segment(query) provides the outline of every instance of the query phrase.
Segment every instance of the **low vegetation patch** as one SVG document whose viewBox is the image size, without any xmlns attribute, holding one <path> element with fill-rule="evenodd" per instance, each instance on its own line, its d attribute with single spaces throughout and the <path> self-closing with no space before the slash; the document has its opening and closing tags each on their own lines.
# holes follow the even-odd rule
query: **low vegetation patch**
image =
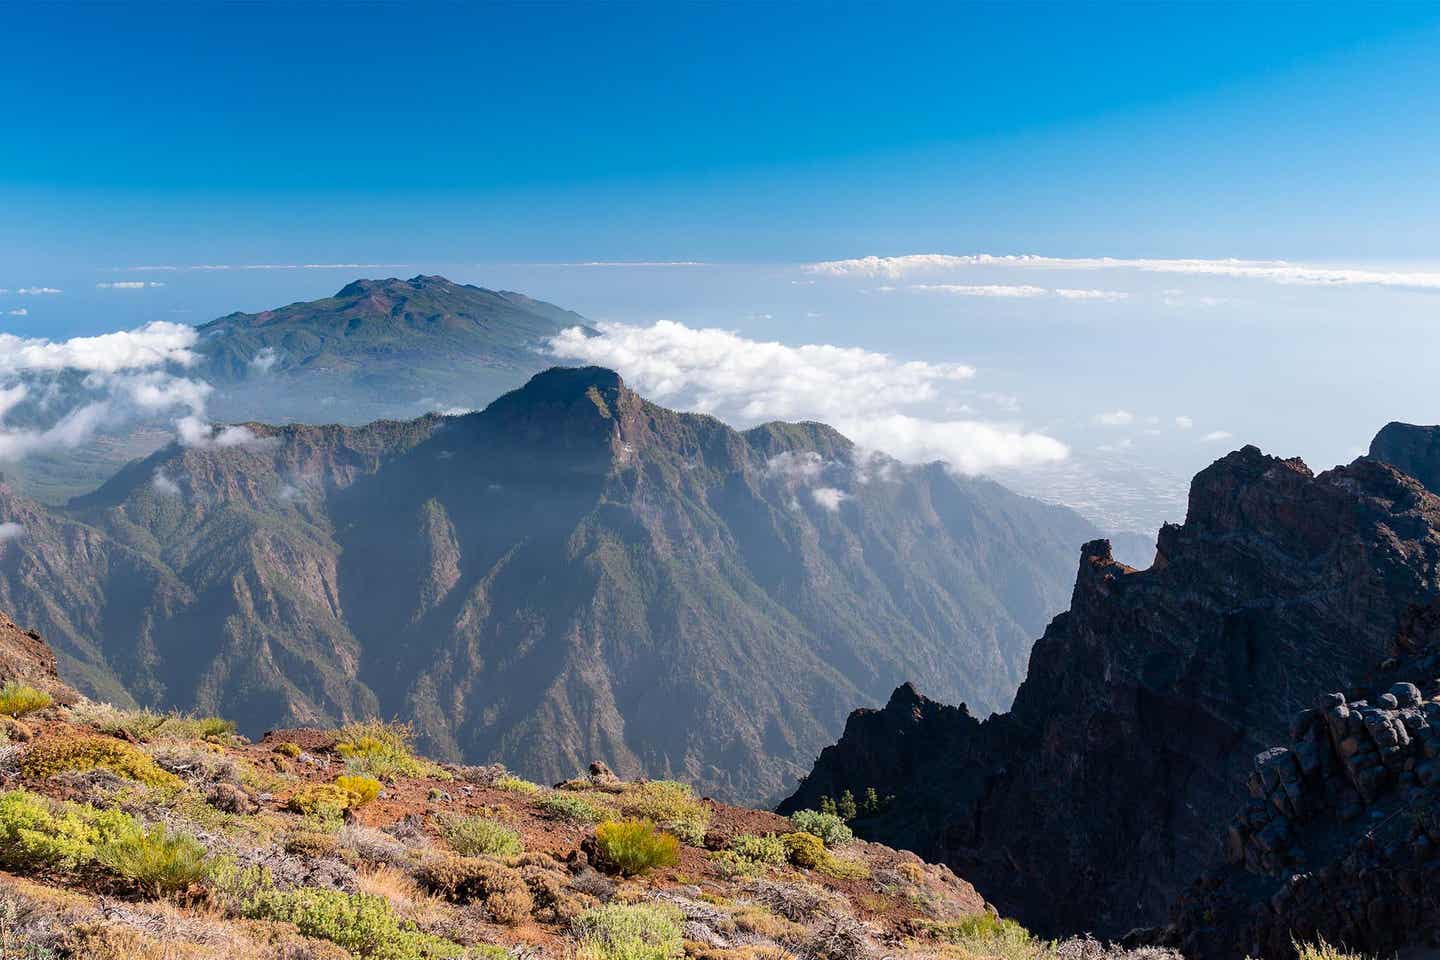
<svg viewBox="0 0 1440 960">
<path fill-rule="evenodd" d="M 0 715 L 16 718 L 47 708 L 54 702 L 51 695 L 34 687 L 12 680 L 0 685 Z"/>
<path fill-rule="evenodd" d="M 700 845 L 703 841 L 711 819 L 711 810 L 696 798 L 688 785 L 672 781 L 655 780 L 638 784 L 626 791 L 620 798 L 621 811 L 629 817 L 648 819 L 661 826 L 687 844 Z"/>
<path fill-rule="evenodd" d="M 351 772 L 392 780 L 398 777 L 419 777 L 436 775 L 440 771 L 434 765 L 415 756 L 411 747 L 413 735 L 410 727 L 406 724 L 374 720 L 348 724 L 340 730 L 335 749 L 346 762 Z"/>
<path fill-rule="evenodd" d="M 744 835 L 736 837 L 730 844 L 730 850 L 747 859 L 767 865 L 783 865 L 789 860 L 789 851 L 784 839 L 773 834 L 760 835 Z"/>
<path fill-rule="evenodd" d="M 529 916 L 534 905 L 534 900 L 519 872 L 494 861 L 472 857 L 438 855 L 427 858 L 420 867 L 419 878 L 426 888 L 452 902 L 460 904 L 480 903 L 495 922 L 510 925 L 521 923 Z"/>
<path fill-rule="evenodd" d="M 658 830 L 655 824 L 647 820 L 632 819 L 621 821 L 609 821 L 599 824 L 596 829 L 596 848 L 604 864 L 625 875 L 634 875 L 656 867 L 672 866 L 679 862 L 679 842 L 675 835 Z"/>
<path fill-rule="evenodd" d="M 134 882 L 142 892 L 159 897 L 187 890 L 205 877 L 207 852 L 196 840 L 158 825 L 147 829 L 133 817 L 117 809 L 100 809 L 84 804 L 58 803 L 27 791 L 10 791 L 0 794 L 0 863 L 9 869 L 69 872 L 94 864 L 123 879 Z"/>
<path fill-rule="evenodd" d="M 613 817 L 613 811 L 593 803 L 586 798 L 570 794 L 557 792 L 541 798 L 536 802 L 537 809 L 547 818 L 583 824 L 597 823 Z"/>
<path fill-rule="evenodd" d="M 683 954 L 682 917 L 679 911 L 672 907 L 654 904 L 610 904 L 585 911 L 574 921 L 573 930 L 579 942 L 577 960 L 669 960 Z"/>
<path fill-rule="evenodd" d="M 107 703 L 82 702 L 70 708 L 70 715 L 76 722 L 112 736 L 140 742 L 147 742 L 158 739 L 185 740 L 200 740 L 227 745 L 234 735 L 236 727 L 233 722 L 217 717 L 199 717 L 175 713 L 162 713 L 146 709 L 126 710 Z"/>
<path fill-rule="evenodd" d="M 466 952 L 458 944 L 420 931 L 413 923 L 402 919 L 384 898 L 368 894 L 350 894 L 339 891 L 309 887 L 288 891 L 267 891 L 258 895 L 246 908 L 247 915 L 257 919 L 276 920 L 291 923 L 304 935 L 329 941 L 365 960 L 424 960 L 461 957 Z"/>
<path fill-rule="evenodd" d="M 328 784 L 312 784 L 303 787 L 289 798 L 285 806 L 293 812 L 325 820 L 341 818 L 347 810 L 357 809 L 377 798 L 381 788 L 379 781 L 368 775 L 340 775 L 335 782 Z"/>
<path fill-rule="evenodd" d="M 802 810 L 795 813 L 790 818 L 797 830 L 817 837 L 827 846 L 834 846 L 853 840 L 853 832 L 837 814 L 811 810 Z"/>
<path fill-rule="evenodd" d="M 68 771 L 81 772 L 98 768 L 105 769 L 121 777 L 156 787 L 169 788 L 180 787 L 181 780 L 159 767 L 152 758 L 133 745 L 105 737 L 83 736 L 79 737 L 45 739 L 30 745 L 20 759 L 20 771 L 27 780 L 37 781 Z"/>
<path fill-rule="evenodd" d="M 540 785 L 524 779 L 507 774 L 499 777 L 492 782 L 494 788 L 526 796 L 536 796 L 542 793 L 543 789 Z"/>
<path fill-rule="evenodd" d="M 463 856 L 483 856 L 508 857 L 521 855 L 524 849 L 520 836 L 516 831 L 496 821 L 481 817 L 448 817 L 442 824 L 442 831 L 446 840 L 457 853 Z"/>
</svg>

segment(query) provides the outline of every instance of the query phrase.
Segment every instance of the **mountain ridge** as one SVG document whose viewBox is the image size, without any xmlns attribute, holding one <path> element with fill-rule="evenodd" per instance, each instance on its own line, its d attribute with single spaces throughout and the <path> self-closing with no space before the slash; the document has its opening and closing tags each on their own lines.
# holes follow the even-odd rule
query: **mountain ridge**
<svg viewBox="0 0 1440 960">
<path fill-rule="evenodd" d="M 729 796 L 778 797 L 805 758 L 838 732 L 845 710 L 909 674 L 999 709 L 1017 684 L 1032 633 L 1062 601 L 1068 556 L 1094 529 L 1068 510 L 1021 498 L 990 482 L 859 455 L 846 438 L 821 424 L 769 424 L 741 433 L 708 416 L 671 411 L 646 401 L 601 368 L 554 368 L 476 413 L 355 427 L 253 426 L 216 432 L 196 447 L 166 447 L 62 511 L 30 505 L 37 531 L 0 548 L 0 601 L 46 630 L 77 681 L 115 700 L 228 713 L 249 730 L 378 714 L 413 719 L 425 748 L 440 756 L 509 758 L 516 767 L 553 780 L 598 756 L 623 773 L 682 777 Z M 88 564 L 61 546 L 68 539 L 87 542 Z"/>
</svg>

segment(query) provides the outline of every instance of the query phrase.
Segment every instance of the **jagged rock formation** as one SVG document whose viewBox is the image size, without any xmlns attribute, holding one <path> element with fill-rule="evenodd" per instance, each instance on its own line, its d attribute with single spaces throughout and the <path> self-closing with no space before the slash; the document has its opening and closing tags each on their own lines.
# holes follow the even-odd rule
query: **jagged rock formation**
<svg viewBox="0 0 1440 960">
<path fill-rule="evenodd" d="M 1372 441 L 1369 450 L 1369 457 L 1394 465 L 1403 472 L 1417 479 L 1433 492 L 1440 493 L 1440 426 L 1421 426 L 1396 422 L 1392 422 L 1380 430 Z"/>
<path fill-rule="evenodd" d="M 1289 745 L 1257 753 L 1248 782 L 1250 798 L 1227 828 L 1226 863 L 1209 871 L 1181 897 L 1164 938 L 1194 958 L 1293 957 L 1293 941 L 1322 939 L 1368 955 L 1390 955 L 1407 946 L 1440 941 L 1440 832 L 1440 679 L 1440 657 L 1430 645 L 1440 638 L 1440 606 L 1418 609 L 1401 630 L 1400 646 L 1413 654 L 1389 669 L 1387 681 L 1365 693 L 1325 693 L 1292 720 Z"/>
<path fill-rule="evenodd" d="M 881 814 L 859 822 L 861 834 L 945 860 L 1005 912 L 1046 933 L 1087 929 L 1116 936 L 1137 925 L 1160 922 L 1181 886 L 1217 854 L 1224 820 L 1242 799 L 1251 756 L 1285 735 L 1295 711 L 1310 704 L 1316 692 L 1347 687 L 1386 656 L 1405 611 L 1440 594 L 1440 499 L 1393 467 L 1368 458 L 1315 476 L 1300 460 L 1280 460 L 1247 446 L 1201 471 L 1192 484 L 1186 523 L 1161 529 L 1154 565 L 1141 572 L 1115 562 L 1105 541 L 1085 545 L 1069 611 L 1055 618 L 1032 652 L 1029 673 L 1010 712 L 979 722 L 964 708 L 941 707 L 902 687 L 884 710 L 852 714 L 843 739 L 822 753 L 809 778 L 781 810 L 813 805 L 823 796 L 873 787 L 896 798 Z"/>
<path fill-rule="evenodd" d="M 860 456 L 843 436 L 820 424 L 771 424 L 741 433 L 710 417 L 677 413 L 648 403 L 608 370 L 553 369 L 477 414 L 355 427 L 252 426 L 200 447 L 171 447 L 128 467 L 94 494 L 56 511 L 0 489 L 0 522 L 18 522 L 25 534 L 0 545 L 0 602 L 53 638 L 65 676 L 106 699 L 226 714 L 252 734 L 277 725 L 322 725 L 373 714 L 412 720 L 427 752 L 446 758 L 504 762 L 535 779 L 558 781 L 600 757 L 622 774 L 679 777 L 725 797 L 777 799 L 840 728 L 846 710 L 912 676 L 944 694 L 1000 709 L 1019 683 L 1030 639 L 1064 599 L 1072 550 L 1095 532 L 1077 514 L 1011 494 L 992 482 Z"/>
</svg>

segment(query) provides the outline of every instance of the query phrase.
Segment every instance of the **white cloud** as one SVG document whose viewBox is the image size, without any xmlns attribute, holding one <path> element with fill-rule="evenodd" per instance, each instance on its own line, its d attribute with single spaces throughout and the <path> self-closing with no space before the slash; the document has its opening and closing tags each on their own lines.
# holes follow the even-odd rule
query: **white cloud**
<svg viewBox="0 0 1440 960">
<path fill-rule="evenodd" d="M 278 354 L 273 347 L 268 346 L 261 349 L 249 362 L 249 366 L 261 373 L 268 373 L 278 361 Z"/>
<path fill-rule="evenodd" d="M 48 287 L 33 286 L 29 287 L 18 288 L 15 292 L 21 295 L 48 295 L 59 294 L 63 292 L 61 289 Z"/>
<path fill-rule="evenodd" d="M 838 512 L 839 506 L 842 501 L 848 498 L 848 494 L 836 488 L 826 487 L 820 487 L 812 490 L 811 495 L 814 502 L 822 508 L 830 512 Z"/>
<path fill-rule="evenodd" d="M 768 459 L 766 465 L 766 476 L 774 478 L 779 478 L 788 482 L 809 483 L 819 478 L 824 471 L 826 464 L 819 454 L 813 451 L 805 451 L 799 452 L 785 451 Z"/>
<path fill-rule="evenodd" d="M 606 366 L 618 371 L 637 391 L 659 402 L 716 415 L 742 426 L 777 419 L 816 419 L 832 425 L 863 446 L 884 451 L 909 462 L 943 459 L 962 472 L 980 472 L 1004 465 L 1020 465 L 1062 459 L 1068 451 L 1058 440 L 1008 425 L 964 420 L 923 419 L 910 410 L 918 406 L 944 404 L 948 393 L 975 376 L 975 369 L 965 365 L 898 360 L 883 353 L 824 344 L 797 346 L 748 339 L 726 330 L 691 328 L 670 320 L 644 327 L 601 322 L 597 337 L 572 327 L 550 341 L 555 356 Z"/>
<path fill-rule="evenodd" d="M 273 442 L 273 438 L 261 438 L 246 426 L 235 425 L 223 427 L 208 423 L 196 416 L 186 416 L 175 422 L 179 441 L 182 446 L 200 449 L 227 448 L 243 446 L 262 446 Z"/>
<path fill-rule="evenodd" d="M 854 276 L 894 279 L 919 273 L 956 270 L 972 267 L 1010 267 L 1073 270 L 1130 270 L 1155 273 L 1227 277 L 1296 285 L 1323 286 L 1373 285 L 1405 288 L 1440 289 L 1440 272 L 1379 269 L 1345 265 L 1308 265 L 1276 260 L 1124 258 L 1063 258 L 1032 255 L 970 255 L 916 254 L 892 257 L 867 257 L 807 264 L 805 271 L 834 278 Z"/>
<path fill-rule="evenodd" d="M 1093 289 L 1058 288 L 1053 291 L 1055 295 L 1065 299 L 1089 301 L 1118 302 L 1129 298 L 1129 292 Z"/>
<path fill-rule="evenodd" d="M 923 292 L 931 292 L 963 296 L 1013 298 L 1030 298 L 1044 296 L 1048 291 L 1044 288 L 1026 285 L 967 285 L 948 283 L 940 284 L 919 284 L 911 285 L 910 289 Z"/>
<path fill-rule="evenodd" d="M 2 543 L 22 537 L 25 533 L 25 527 L 19 523 L 13 522 L 4 522 L 0 524 L 0 543 Z"/>
<path fill-rule="evenodd" d="M 1178 429 L 1187 430 L 1193 428 L 1194 422 L 1191 417 L 1182 415 L 1174 418 L 1175 425 Z"/>
<path fill-rule="evenodd" d="M 28 309 L 23 307 L 9 310 L 7 313 L 11 316 L 20 316 L 18 317 L 28 316 Z"/>
<path fill-rule="evenodd" d="M 156 288 L 165 286 L 165 283 L 160 281 L 116 281 L 112 282 L 102 282 L 95 284 L 98 289 L 136 290 L 150 288 Z"/>
<path fill-rule="evenodd" d="M 1217 430 L 1206 434 L 1201 439 L 1202 442 L 1217 442 L 1231 439 L 1233 434 L 1227 431 Z"/>
<path fill-rule="evenodd" d="M 199 336 L 193 327 L 164 321 L 155 321 L 137 329 L 62 341 L 20 337 L 10 334 L 0 334 L 0 376 L 25 372 L 71 370 L 112 373 L 175 364 L 188 367 L 196 357 L 191 349 Z"/>
<path fill-rule="evenodd" d="M 182 492 L 177 482 L 169 477 L 161 470 L 157 470 L 151 478 L 151 487 L 158 493 L 165 496 L 177 496 Z"/>
<path fill-rule="evenodd" d="M 1134 413 L 1121 409 L 1097 414 L 1093 419 L 1095 423 L 1107 426 L 1124 426 L 1133 423 L 1135 419 Z"/>
</svg>

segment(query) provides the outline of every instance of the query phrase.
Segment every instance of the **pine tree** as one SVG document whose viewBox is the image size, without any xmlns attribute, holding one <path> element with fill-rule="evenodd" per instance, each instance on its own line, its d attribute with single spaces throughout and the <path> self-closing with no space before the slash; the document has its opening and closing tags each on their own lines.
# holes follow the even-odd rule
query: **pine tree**
<svg viewBox="0 0 1440 960">
<path fill-rule="evenodd" d="M 820 812 L 835 815 L 837 812 L 837 807 L 835 802 L 829 795 L 820 797 Z"/>
<path fill-rule="evenodd" d="M 871 786 L 866 788 L 864 800 L 861 809 L 867 815 L 874 815 L 880 812 L 881 803 L 875 787 Z"/>
</svg>

